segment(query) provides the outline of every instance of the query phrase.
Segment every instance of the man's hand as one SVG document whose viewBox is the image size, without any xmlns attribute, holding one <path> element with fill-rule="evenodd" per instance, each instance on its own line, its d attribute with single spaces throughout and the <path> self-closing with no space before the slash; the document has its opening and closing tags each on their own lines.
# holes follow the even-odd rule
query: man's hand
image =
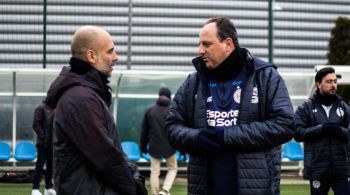
<svg viewBox="0 0 350 195">
<path fill-rule="evenodd" d="M 201 129 L 199 133 L 198 132 L 197 143 L 197 152 L 203 154 L 213 154 L 218 153 L 221 151 L 224 140 L 223 130 L 220 131 L 208 129 Z"/>
<path fill-rule="evenodd" d="M 338 123 L 336 123 L 326 122 L 328 123 L 324 123 L 322 127 L 326 135 L 334 137 L 340 140 L 341 141 L 347 142 L 348 140 L 348 136 L 346 132 L 343 132 L 342 128 L 341 127 Z"/>
</svg>

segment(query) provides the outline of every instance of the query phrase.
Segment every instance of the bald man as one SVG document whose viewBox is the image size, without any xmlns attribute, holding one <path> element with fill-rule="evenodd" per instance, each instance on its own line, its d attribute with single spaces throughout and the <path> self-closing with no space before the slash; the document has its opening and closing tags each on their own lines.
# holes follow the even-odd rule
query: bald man
<svg viewBox="0 0 350 195">
<path fill-rule="evenodd" d="M 118 59 L 114 44 L 111 35 L 103 29 L 93 26 L 83 26 L 75 32 L 71 42 L 71 50 L 72 56 L 69 63 L 71 67 L 64 67 L 59 75 L 51 85 L 47 95 L 47 101 L 51 108 L 55 109 L 53 137 L 54 163 L 54 183 L 57 194 L 64 195 L 80 195 L 84 194 L 95 195 L 136 195 L 147 194 L 144 184 L 144 179 L 138 172 L 137 166 L 126 160 L 121 148 L 119 135 L 112 115 L 108 109 L 111 103 L 111 96 L 110 89 L 107 78 L 111 76 L 113 68 Z"/>
</svg>

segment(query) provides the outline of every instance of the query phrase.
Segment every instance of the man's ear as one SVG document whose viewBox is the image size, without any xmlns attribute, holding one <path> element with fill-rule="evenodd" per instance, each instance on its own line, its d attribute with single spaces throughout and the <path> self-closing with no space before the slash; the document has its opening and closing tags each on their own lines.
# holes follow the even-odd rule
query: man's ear
<svg viewBox="0 0 350 195">
<path fill-rule="evenodd" d="M 235 46 L 232 39 L 231 38 L 227 38 L 225 41 L 226 47 L 227 52 L 230 52 L 234 50 L 235 48 Z"/>
<path fill-rule="evenodd" d="M 317 90 L 318 88 L 319 90 L 319 87 L 321 83 L 316 81 L 315 85 Z"/>
<path fill-rule="evenodd" d="M 86 57 L 87 61 L 91 64 L 95 64 L 96 62 L 96 53 L 92 50 L 87 50 L 86 53 Z"/>
</svg>

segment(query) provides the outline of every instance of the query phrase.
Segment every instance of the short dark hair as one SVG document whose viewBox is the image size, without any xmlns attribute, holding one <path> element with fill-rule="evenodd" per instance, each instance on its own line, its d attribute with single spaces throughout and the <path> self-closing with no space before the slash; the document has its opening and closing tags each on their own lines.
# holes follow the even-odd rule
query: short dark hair
<svg viewBox="0 0 350 195">
<path fill-rule="evenodd" d="M 169 88 L 165 87 L 161 87 L 159 90 L 159 96 L 165 96 L 169 98 L 170 100 L 171 98 L 171 92 Z"/>
<path fill-rule="evenodd" d="M 321 83 L 323 78 L 324 77 L 329 74 L 331 73 L 335 73 L 335 72 L 334 68 L 330 67 L 327 67 L 323 68 L 317 71 L 316 75 L 315 76 L 315 82 L 317 82 Z"/>
<path fill-rule="evenodd" d="M 222 41 L 226 39 L 226 38 L 230 38 L 232 39 L 235 46 L 235 47 L 239 47 L 239 45 L 236 28 L 235 27 L 233 23 L 228 18 L 224 17 L 213 17 L 208 20 L 206 24 L 212 23 L 216 23 L 216 26 L 218 30 L 218 36 L 220 41 Z"/>
</svg>

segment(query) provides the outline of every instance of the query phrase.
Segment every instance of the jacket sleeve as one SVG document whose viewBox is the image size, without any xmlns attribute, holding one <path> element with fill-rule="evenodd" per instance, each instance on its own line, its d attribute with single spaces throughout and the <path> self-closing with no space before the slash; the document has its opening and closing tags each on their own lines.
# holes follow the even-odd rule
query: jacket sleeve
<svg viewBox="0 0 350 195">
<path fill-rule="evenodd" d="M 277 146 L 289 141 L 293 137 L 294 131 L 294 113 L 291 101 L 285 83 L 276 70 L 271 68 L 270 71 L 261 72 L 259 83 L 261 87 L 259 93 L 259 103 L 265 110 L 265 112 L 260 113 L 261 119 L 249 122 L 240 122 L 236 125 L 224 129 L 224 147 L 240 151 L 253 151 L 265 149 Z"/>
<path fill-rule="evenodd" d="M 114 141 L 109 135 L 107 128 L 108 128 L 108 122 L 104 105 L 98 98 L 90 94 L 81 94 L 80 98 L 71 103 L 66 115 L 64 123 L 64 133 L 68 136 L 70 140 L 83 155 L 86 159 L 88 164 L 97 174 L 101 180 L 121 194 L 129 195 L 133 195 L 137 194 L 137 185 L 129 168 L 123 152 L 119 148 L 115 146 Z"/>
<path fill-rule="evenodd" d="M 169 113 L 166 120 L 166 130 L 168 139 L 172 146 L 178 150 L 183 153 L 192 153 L 196 146 L 196 141 L 199 131 L 196 129 L 190 128 L 189 115 L 186 108 L 186 100 L 185 95 L 193 94 L 192 93 L 189 88 L 189 85 L 191 74 L 183 83 L 179 88 L 171 104 Z"/>
<path fill-rule="evenodd" d="M 39 138 L 39 139 L 44 140 L 45 136 L 45 134 L 44 130 L 43 125 L 45 118 L 43 107 L 40 105 L 35 108 L 33 122 L 32 126 L 34 130 Z"/>
<path fill-rule="evenodd" d="M 344 122 L 341 126 L 341 128 L 345 135 L 347 135 L 347 138 L 349 146 L 350 146 L 350 108 L 346 103 L 342 101 L 342 108 L 343 108 L 345 113 L 344 114 Z"/>
<path fill-rule="evenodd" d="M 315 140 L 319 138 L 324 137 L 323 133 L 322 124 L 312 125 L 312 120 L 310 114 L 311 108 L 308 108 L 308 102 L 312 101 L 310 100 L 309 100 L 298 107 L 295 113 L 295 119 L 296 127 L 295 140 L 299 142 L 306 142 Z"/>
</svg>

